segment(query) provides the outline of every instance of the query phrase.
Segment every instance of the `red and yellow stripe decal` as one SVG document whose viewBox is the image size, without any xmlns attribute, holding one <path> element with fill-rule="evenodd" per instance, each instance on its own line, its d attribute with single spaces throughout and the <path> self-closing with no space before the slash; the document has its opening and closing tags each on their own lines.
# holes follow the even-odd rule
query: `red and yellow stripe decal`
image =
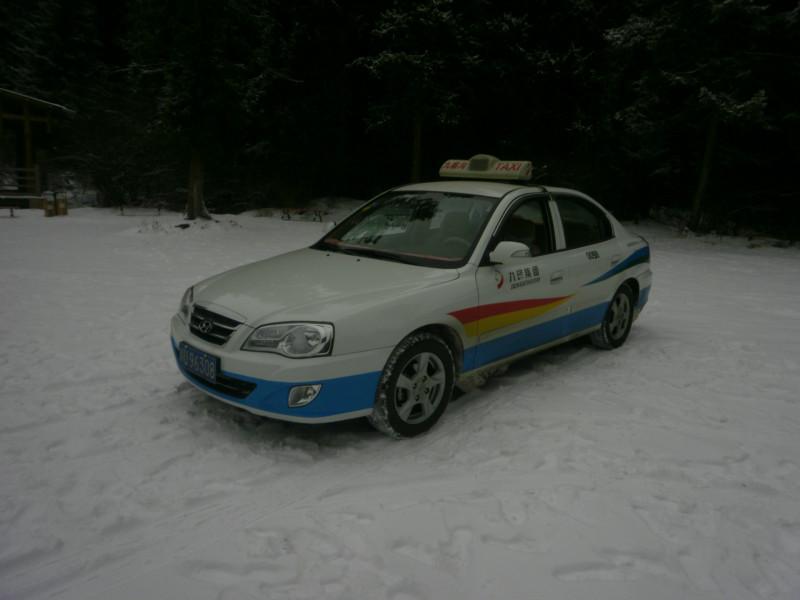
<svg viewBox="0 0 800 600">
<path fill-rule="evenodd" d="M 463 324 L 465 331 L 469 336 L 473 337 L 506 327 L 540 316 L 562 304 L 570 298 L 570 296 L 504 302 L 478 306 L 464 309 L 449 313 Z"/>
</svg>

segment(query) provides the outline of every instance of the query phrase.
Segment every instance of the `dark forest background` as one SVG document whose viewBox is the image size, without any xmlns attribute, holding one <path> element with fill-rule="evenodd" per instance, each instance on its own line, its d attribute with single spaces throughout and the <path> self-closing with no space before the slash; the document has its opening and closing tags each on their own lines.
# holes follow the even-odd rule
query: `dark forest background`
<svg viewBox="0 0 800 600">
<path fill-rule="evenodd" d="M 427 0 L 420 2 L 317 0 L 302 1 L 206 0 L 4 0 L 0 5 L 0 86 L 70 106 L 76 115 L 58 123 L 51 160 L 98 188 L 109 203 L 165 200 L 180 208 L 189 196 L 202 197 L 214 212 L 266 206 L 301 206 L 312 198 L 334 196 L 366 198 L 385 188 L 418 179 L 435 179 L 442 161 L 482 153 L 535 162 L 535 182 L 574 187 L 591 194 L 625 219 L 647 215 L 657 207 L 683 215 L 694 228 L 729 232 L 751 230 L 800 238 L 800 5 L 796 2 L 761 2 L 754 0 L 622 0 L 610 3 L 585 0 L 478 1 Z"/>
</svg>

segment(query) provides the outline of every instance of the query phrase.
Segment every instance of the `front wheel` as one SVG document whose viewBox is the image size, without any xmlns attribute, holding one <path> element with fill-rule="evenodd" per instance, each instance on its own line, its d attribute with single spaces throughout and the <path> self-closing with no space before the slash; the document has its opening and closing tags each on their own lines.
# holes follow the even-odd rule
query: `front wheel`
<svg viewBox="0 0 800 600">
<path fill-rule="evenodd" d="M 612 349 L 620 347 L 628 337 L 633 319 L 633 294 L 628 284 L 623 284 L 616 292 L 608 308 L 600 329 L 591 334 L 590 339 L 595 346 L 604 349 Z"/>
<path fill-rule="evenodd" d="M 407 337 L 394 350 L 385 366 L 377 392 L 375 405 L 369 420 L 376 429 L 396 438 L 416 436 L 430 429 L 439 419 L 444 412 L 451 397 L 455 377 L 453 356 L 449 347 L 437 336 L 424 331 Z"/>
</svg>

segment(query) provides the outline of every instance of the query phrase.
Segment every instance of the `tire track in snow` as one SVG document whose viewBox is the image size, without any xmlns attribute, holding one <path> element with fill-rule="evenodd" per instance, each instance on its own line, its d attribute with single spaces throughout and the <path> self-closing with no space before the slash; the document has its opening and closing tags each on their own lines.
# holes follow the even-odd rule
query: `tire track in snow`
<svg viewBox="0 0 800 600">
<path fill-rule="evenodd" d="M 321 481 L 318 485 L 309 485 L 266 512 L 262 508 L 263 496 L 249 494 L 247 502 L 224 503 L 216 508 L 202 507 L 202 513 L 192 518 L 192 513 L 181 515 L 181 534 L 176 536 L 174 532 L 161 537 L 158 532 L 175 516 L 166 517 L 160 522 L 135 531 L 137 536 L 153 541 L 150 545 L 157 546 L 162 553 L 174 557 L 169 566 L 146 567 L 143 557 L 135 558 L 138 554 L 146 553 L 146 549 L 132 549 L 135 555 L 127 557 L 117 568 L 120 572 L 133 571 L 133 575 L 121 575 L 119 580 L 99 589 L 93 582 L 86 581 L 81 584 L 78 576 L 69 586 L 69 594 L 77 593 L 77 597 L 104 597 L 114 589 L 124 585 L 144 573 L 174 568 L 185 574 L 179 565 L 192 560 L 194 556 L 239 532 L 252 530 L 269 522 L 279 522 L 281 513 L 316 506 L 319 502 L 356 489 L 352 482 L 357 479 L 368 479 L 383 471 L 391 472 L 391 464 L 403 464 L 411 456 L 424 456 L 428 450 L 442 444 L 449 447 L 469 438 L 469 428 L 464 425 L 479 423 L 491 412 L 494 402 L 487 398 L 480 398 L 474 392 L 461 398 L 456 402 L 480 403 L 480 408 L 474 407 L 454 412 L 445 422 L 448 426 L 438 428 L 424 436 L 410 440 L 396 441 L 380 437 L 368 440 L 359 451 L 371 457 L 366 463 L 360 462 L 348 466 L 348 472 L 333 485 L 327 482 L 325 477 L 318 477 L 316 472 L 327 470 L 331 465 L 324 461 L 312 471 L 297 474 L 303 482 Z M 328 434 L 324 426 L 312 435 L 324 439 Z M 222 522 L 218 520 L 219 513 L 224 513 Z M 107 564 L 106 571 L 115 567 Z M 379 447 L 381 451 L 375 453 L 375 447 Z M 452 438 L 455 430 L 457 441 Z"/>
</svg>

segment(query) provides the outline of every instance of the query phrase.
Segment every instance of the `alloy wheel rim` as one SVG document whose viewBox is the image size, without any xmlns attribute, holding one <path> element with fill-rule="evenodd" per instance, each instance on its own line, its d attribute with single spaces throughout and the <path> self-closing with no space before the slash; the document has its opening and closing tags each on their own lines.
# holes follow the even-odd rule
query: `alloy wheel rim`
<svg viewBox="0 0 800 600">
<path fill-rule="evenodd" d="M 621 293 L 616 296 L 612 302 L 610 309 L 608 328 L 609 334 L 613 340 L 617 340 L 624 336 L 627 329 L 630 318 L 630 300 L 626 294 Z"/>
<path fill-rule="evenodd" d="M 439 406 L 444 396 L 446 381 L 446 372 L 442 360 L 435 354 L 428 352 L 423 352 L 414 356 L 405 363 L 401 370 L 395 386 L 394 401 L 394 407 L 399 418 L 404 422 L 411 425 L 421 423 L 430 417 Z"/>
</svg>

